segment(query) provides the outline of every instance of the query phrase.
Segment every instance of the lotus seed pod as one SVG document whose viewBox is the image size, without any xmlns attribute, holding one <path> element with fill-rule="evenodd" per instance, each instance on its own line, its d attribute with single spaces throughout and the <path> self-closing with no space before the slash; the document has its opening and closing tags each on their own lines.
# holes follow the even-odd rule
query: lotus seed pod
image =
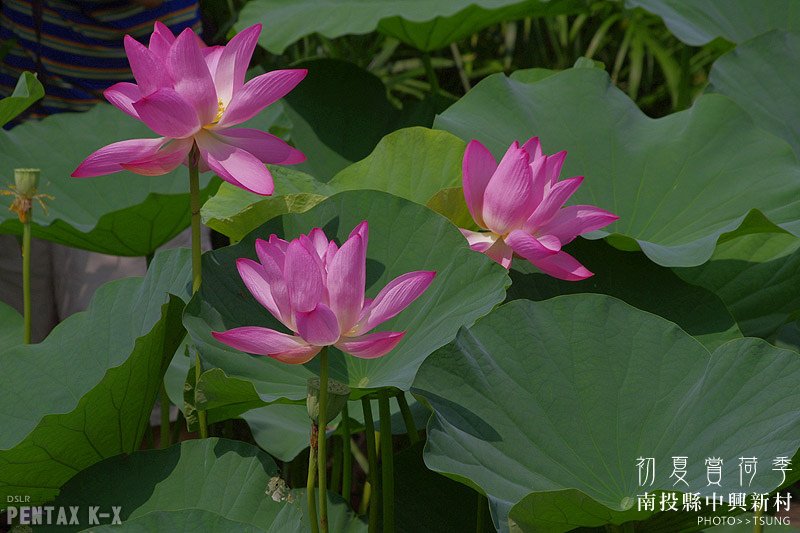
<svg viewBox="0 0 800 533">
<path fill-rule="evenodd" d="M 349 399 L 350 391 L 349 386 L 332 379 L 328 379 L 327 415 L 326 420 L 331 421 L 340 413 Z M 320 378 L 309 378 L 307 384 L 307 405 L 308 415 L 315 424 L 318 424 L 319 408 Z"/>
<path fill-rule="evenodd" d="M 28 168 L 16 168 L 14 172 L 16 192 L 20 195 L 30 198 L 35 195 L 38 187 L 40 173 L 40 169 Z"/>
</svg>

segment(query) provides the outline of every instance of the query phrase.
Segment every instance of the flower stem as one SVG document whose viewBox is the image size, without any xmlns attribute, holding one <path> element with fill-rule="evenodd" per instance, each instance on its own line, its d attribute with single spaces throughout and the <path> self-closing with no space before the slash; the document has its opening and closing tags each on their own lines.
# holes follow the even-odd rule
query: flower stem
<svg viewBox="0 0 800 533">
<path fill-rule="evenodd" d="M 469 78 L 464 68 L 463 59 L 456 43 L 452 42 L 450 45 L 451 52 L 453 56 L 455 64 L 458 70 L 460 79 L 465 93 L 471 89 Z"/>
<path fill-rule="evenodd" d="M 320 529 L 323 533 L 327 533 L 328 529 L 327 498 L 327 467 L 326 444 L 327 413 L 328 403 L 328 381 L 329 377 L 328 352 L 327 348 L 323 347 L 320 353 L 320 363 L 321 367 L 320 378 L 319 408 L 318 423 L 319 428 L 318 437 L 318 455 L 317 464 L 319 480 L 319 499 L 320 521 Z"/>
<path fill-rule="evenodd" d="M 431 94 L 436 95 L 440 93 L 440 89 L 437 76 L 432 64 L 430 54 L 426 52 L 422 54 L 422 61 L 425 69 L 426 75 L 430 84 L 431 88 Z"/>
<path fill-rule="evenodd" d="M 341 438 L 335 437 L 332 441 L 332 458 L 331 479 L 329 485 L 330 490 L 337 492 L 339 489 L 341 481 L 342 466 L 343 458 L 343 442 Z"/>
<path fill-rule="evenodd" d="M 383 517 L 383 527 L 382 531 L 385 533 L 394 533 L 394 490 L 393 467 L 393 454 L 390 407 L 389 405 L 390 393 L 386 390 L 380 390 L 378 395 L 380 422 L 381 458 Z"/>
<path fill-rule="evenodd" d="M 410 442 L 412 446 L 420 441 L 419 433 L 417 429 L 411 412 L 403 391 L 400 391 L 396 397 L 406 427 Z"/>
<path fill-rule="evenodd" d="M 17 214 L 19 220 L 23 225 L 22 247 L 23 305 L 23 344 L 31 344 L 32 307 L 31 302 L 31 236 L 32 204 L 34 199 L 38 200 L 44 209 L 43 197 L 52 199 L 52 196 L 37 193 L 40 169 L 30 168 L 15 168 L 14 173 L 14 180 L 15 184 L 8 189 L 0 190 L 1 195 L 10 195 L 15 197 L 9 209 Z"/>
<path fill-rule="evenodd" d="M 201 284 L 201 241 L 199 171 L 198 162 L 199 154 L 196 144 L 189 155 L 189 174 L 190 196 L 191 224 L 192 266 L 192 294 L 196 293 Z"/>
<path fill-rule="evenodd" d="M 318 438 L 318 432 L 317 425 L 312 421 L 309 457 L 309 462 L 307 480 L 307 490 L 309 521 L 312 533 L 318 533 L 319 529 L 316 509 L 315 492 L 315 485 L 317 468 Z"/>
<path fill-rule="evenodd" d="M 380 490 L 377 473 L 377 453 L 374 426 L 371 403 L 370 399 L 365 396 L 362 400 L 367 448 L 369 469 L 368 476 L 370 489 L 369 498 L 369 533 L 377 533 L 378 529 L 378 518 L 380 495 Z"/>
<path fill-rule="evenodd" d="M 32 208 L 28 209 L 27 219 L 23 226 L 23 241 L 22 246 L 23 268 L 23 294 L 24 316 L 24 321 L 23 340 L 24 344 L 31 344 L 31 325 L 32 321 L 31 298 L 31 234 L 31 224 Z"/>
<path fill-rule="evenodd" d="M 195 143 L 192 148 L 188 157 L 191 223 L 192 273 L 192 295 L 200 289 L 202 279 L 201 270 L 201 235 L 200 212 L 199 167 L 199 149 Z M 201 438 L 207 438 L 208 434 L 205 411 L 197 409 L 199 429 Z M 196 352 L 195 368 L 196 384 L 200 379 L 202 369 L 199 351 Z"/>
<path fill-rule="evenodd" d="M 341 415 L 342 425 L 343 454 L 342 475 L 342 495 L 349 505 L 351 498 L 352 461 L 351 444 L 351 433 L 348 406 L 346 402 Z"/>
<path fill-rule="evenodd" d="M 362 453 L 358 445 L 351 437 L 350 442 L 350 449 L 352 457 L 366 475 L 369 471 L 369 465 L 367 457 L 364 453 Z"/>
</svg>

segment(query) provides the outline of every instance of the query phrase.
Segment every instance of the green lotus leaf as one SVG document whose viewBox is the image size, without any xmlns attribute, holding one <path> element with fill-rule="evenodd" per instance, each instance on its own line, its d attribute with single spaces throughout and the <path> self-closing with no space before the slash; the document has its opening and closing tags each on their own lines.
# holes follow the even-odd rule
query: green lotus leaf
<svg viewBox="0 0 800 533">
<path fill-rule="evenodd" d="M 275 501 L 266 492 L 271 479 L 279 475 L 274 461 L 256 447 L 244 442 L 213 438 L 190 440 L 162 450 L 142 451 L 105 460 L 78 474 L 64 486 L 53 506 L 77 506 L 84 510 L 93 505 L 110 512 L 112 506 L 120 507 L 119 517 L 124 524 L 108 529 L 127 531 L 171 531 L 160 528 L 162 524 L 179 523 L 185 531 L 229 532 L 232 523 L 237 531 L 305 532 L 310 529 L 306 514 L 305 491 L 292 491 L 292 501 Z M 329 494 L 329 522 L 331 530 L 352 533 L 366 531 L 366 525 L 350 512 L 341 500 Z M 57 526 L 42 531 L 78 531 L 84 528 Z M 190 519 L 189 511 L 199 513 Z M 197 528 L 186 527 L 192 523 L 197 524 Z M 112 517 L 103 522 L 108 526 Z"/>
<path fill-rule="evenodd" d="M 212 368 L 201 373 L 201 386 L 197 388 L 196 384 L 194 360 L 189 360 L 186 344 L 189 340 L 187 336 L 165 372 L 164 381 L 166 391 L 171 402 L 181 410 L 186 420 L 186 425 L 190 431 L 197 431 L 196 407 L 199 403 L 206 411 L 206 422 L 210 424 L 240 417 L 246 419 L 250 424 L 257 444 L 279 459 L 284 460 L 283 456 L 275 453 L 274 447 L 283 445 L 283 440 L 277 439 L 266 441 L 271 446 L 265 446 L 256 434 L 256 429 L 249 419 L 251 414 L 260 413 L 266 404 L 255 391 L 252 382 L 242 379 L 229 377 L 220 368 Z M 276 404 L 282 407 L 297 407 L 290 404 Z M 273 420 L 265 420 L 265 424 L 271 424 Z M 194 396 L 196 389 L 200 399 Z M 275 416 L 280 418 L 281 412 Z M 274 420 L 280 425 L 280 420 Z M 291 460 L 293 456 L 285 460 Z"/>
<path fill-rule="evenodd" d="M 754 515 L 749 514 L 747 515 L 736 516 L 741 522 L 729 525 L 720 525 L 711 527 L 704 530 L 709 533 L 749 533 L 754 531 Z M 764 533 L 797 533 L 797 528 L 790 524 L 782 524 L 776 521 L 778 517 L 766 516 L 761 516 L 767 525 L 763 526 Z"/>
<path fill-rule="evenodd" d="M 166 358 L 171 357 L 184 335 L 180 320 L 183 303 L 178 296 L 188 299 L 189 267 L 189 250 L 183 249 L 157 253 L 145 278 L 129 278 L 109 283 L 99 288 L 86 311 L 71 316 L 56 327 L 44 341 L 38 344 L 13 346 L 0 351 L 0 366 L 3 370 L 4 387 L 0 402 L 0 504 L 6 506 L 8 495 L 29 496 L 31 504 L 41 503 L 56 495 L 60 486 L 78 472 L 103 459 L 122 453 L 130 453 L 139 448 L 162 377 Z"/>
<path fill-rule="evenodd" d="M 460 186 L 462 178 L 462 161 L 465 145 L 462 140 L 446 132 L 419 127 L 413 127 L 400 130 L 389 134 L 382 139 L 368 157 L 349 166 L 338 173 L 328 184 L 335 191 L 366 189 L 380 190 L 424 205 L 440 190 Z"/>
<path fill-rule="evenodd" d="M 574 530 L 580 524 L 596 524 L 598 528 L 613 522 L 618 522 L 630 519 L 624 526 L 612 526 L 603 529 L 625 528 L 635 531 L 645 531 L 649 533 L 697 533 L 705 531 L 717 531 L 705 520 L 724 517 L 736 520 L 739 516 L 730 511 L 727 506 L 718 507 L 716 511 L 682 511 L 678 512 L 673 510 L 659 511 L 643 520 L 638 520 L 643 514 L 632 509 L 625 514 L 610 510 L 579 491 L 572 489 L 560 492 L 556 497 L 548 493 L 532 493 L 511 508 L 509 515 L 509 529 L 511 533 L 556 533 Z M 748 531 L 752 531 L 754 525 L 751 520 Z M 772 528 L 767 527 L 766 532 L 773 532 Z"/>
<path fill-rule="evenodd" d="M 719 244 L 709 262 L 697 267 L 673 270 L 679 277 L 688 282 L 702 287 L 717 294 L 727 306 L 745 335 L 768 338 L 774 335 L 783 324 L 797 318 L 800 307 L 800 238 L 784 233 L 756 233 L 751 235 L 739 236 Z"/>
<path fill-rule="evenodd" d="M 208 199 L 200 210 L 203 223 L 233 240 L 237 241 L 273 217 L 293 212 L 304 212 L 320 202 L 331 193 L 327 185 L 302 172 L 290 168 L 269 166 L 276 184 L 274 195 L 269 197 L 261 196 L 227 183 L 222 184 L 215 195 Z"/>
<path fill-rule="evenodd" d="M 774 457 L 793 457 L 800 443 L 800 394 L 793 385 L 800 376 L 800 356 L 795 352 L 778 349 L 759 339 L 743 338 L 727 342 L 711 352 L 673 323 L 605 295 L 581 294 L 558 297 L 540 302 L 520 300 L 505 304 L 460 333 L 454 342 L 429 357 L 420 368 L 412 392 L 424 396 L 436 413 L 429 424 L 425 460 L 429 468 L 481 488 L 493 501 L 494 525 L 505 528 L 507 511 L 532 493 L 545 509 L 561 509 L 561 515 L 549 511 L 554 532 L 581 525 L 617 524 L 647 518 L 652 512 L 637 509 L 639 494 L 679 490 L 670 476 L 674 456 L 688 456 L 684 490 L 706 495 L 742 492 L 738 474 L 739 457 L 758 457 L 758 470 L 745 492 L 769 492 L 781 483 L 781 473 L 771 470 Z M 719 486 L 708 484 L 705 458 L 720 457 L 724 464 Z M 656 476 L 642 486 L 637 467 L 638 458 L 654 458 Z M 517 509 L 519 521 L 535 521 L 536 517 Z"/>
<path fill-rule="evenodd" d="M 708 94 L 700 97 L 691 109 L 654 120 L 645 116 L 629 98 L 611 84 L 608 74 L 592 67 L 566 70 L 534 83 L 525 84 L 500 74 L 488 77 L 436 119 L 435 127 L 453 132 L 464 140 L 479 139 L 499 158 L 513 141 L 539 135 L 547 153 L 568 150 L 562 176 L 585 175 L 585 181 L 569 201 L 574 204 L 592 204 L 616 213 L 621 219 L 591 237 L 611 236 L 613 245 L 627 249 L 640 247 L 651 260 L 663 266 L 696 266 L 708 260 L 720 235 L 736 231 L 744 233 L 757 230 L 749 225 L 760 217 L 776 232 L 775 225 L 800 236 L 800 167 L 788 143 L 758 128 L 747 114 L 726 96 Z"/>
<path fill-rule="evenodd" d="M 430 353 L 453 339 L 460 326 L 470 324 L 504 299 L 508 278 L 506 271 L 483 255 L 471 251 L 460 233 L 448 220 L 420 205 L 377 191 L 350 191 L 337 194 L 304 213 L 284 215 L 274 219 L 246 237 L 236 245 L 206 253 L 203 259 L 203 285 L 184 315 L 184 322 L 206 365 L 223 369 L 228 376 L 252 381 L 263 401 L 272 402 L 284 399 L 301 400 L 306 398 L 306 380 L 317 372 L 318 363 L 316 359 L 305 365 L 288 365 L 266 357 L 249 356 L 219 343 L 211 337 L 211 331 L 221 331 L 244 325 L 255 325 L 283 329 L 275 319 L 254 300 L 242 283 L 235 266 L 238 257 L 255 257 L 254 242 L 256 238 L 267 238 L 273 233 L 288 239 L 317 227 L 323 228 L 328 236 L 343 242 L 358 223 L 368 219 L 370 234 L 367 255 L 367 297 L 372 297 L 391 279 L 408 271 L 437 270 L 437 277 L 425 293 L 398 316 L 382 325 L 382 329 L 408 332 L 393 352 L 382 358 L 365 360 L 343 355 L 332 348 L 331 377 L 347 384 L 354 389 L 389 387 L 408 389 L 420 364 Z"/>
<path fill-rule="evenodd" d="M 19 78 L 14 90 L 11 95 L 0 100 L 0 127 L 4 126 L 27 109 L 29 107 L 44 96 L 44 89 L 34 73 L 24 72 Z"/>
<path fill-rule="evenodd" d="M 257 444 L 276 458 L 283 461 L 291 461 L 309 447 L 310 437 L 310 421 L 305 405 L 300 405 L 275 403 L 248 411 L 241 416 L 247 423 Z"/>
<path fill-rule="evenodd" d="M 73 178 L 69 176 L 82 160 L 94 151 L 115 141 L 134 138 L 152 138 L 156 135 L 140 122 L 127 116 L 112 106 L 101 103 L 88 112 L 57 114 L 40 121 L 27 122 L 0 136 L 0 150 L 4 155 L 0 171 L 7 176 L 12 176 L 14 167 L 34 167 L 42 169 L 39 192 L 54 197 L 46 201 L 46 213 L 34 202 L 33 236 L 71 246 L 108 254 L 126 256 L 147 256 L 188 227 L 190 222 L 188 184 L 188 170 L 182 166 L 163 176 L 148 177 L 125 172 L 90 178 Z M 8 196 L 0 196 L 0 233 L 22 234 L 22 227 L 15 214 L 5 209 L 13 199 Z M 245 125 L 266 131 L 274 122 L 282 120 L 282 107 L 276 104 Z M 219 182 L 208 172 L 201 175 L 201 202 L 215 191 Z"/>
<path fill-rule="evenodd" d="M 341 0 L 334 2 L 322 2 L 318 0 L 254 0 L 244 6 L 234 27 L 238 31 L 257 23 L 262 23 L 270 30 L 262 32 L 258 43 L 274 54 L 282 54 L 289 45 L 314 32 L 329 38 L 352 34 L 365 34 L 377 29 L 421 50 L 427 51 L 438 49 L 498 22 L 526 17 L 574 13 L 585 7 L 582 1 L 572 0 L 537 1 L 533 0 L 438 0 L 434 2 L 420 2 L 416 0 L 392 0 L 377 2 L 369 0 Z"/>
<path fill-rule="evenodd" d="M 277 216 L 289 213 L 303 213 L 324 200 L 327 196 L 311 193 L 302 193 L 280 196 L 255 198 L 253 194 L 224 183 L 220 190 L 222 199 L 233 201 L 228 205 L 242 199 L 242 211 L 234 213 L 225 218 L 210 218 L 207 223 L 209 227 L 227 236 L 234 242 L 240 240 L 248 233 L 259 227 L 266 221 Z M 212 211 L 219 204 L 215 203 L 206 210 L 205 206 L 221 196 L 217 195 L 210 198 L 201 211 L 211 217 L 218 215 Z M 225 191 L 221 192 L 224 186 Z"/>
<path fill-rule="evenodd" d="M 201 373 L 199 381 L 195 378 L 195 366 L 187 366 L 188 372 L 183 372 L 186 377 L 183 386 L 183 402 L 176 405 L 182 405 L 181 409 L 186 419 L 187 430 L 194 432 L 199 431 L 197 411 L 202 409 L 206 414 L 206 423 L 211 424 L 239 417 L 242 413 L 266 405 L 255 391 L 251 382 L 240 379 L 228 377 L 221 369 L 215 368 Z M 187 363 L 189 358 L 175 358 L 182 363 Z"/>
<path fill-rule="evenodd" d="M 275 457 L 284 461 L 291 461 L 308 448 L 310 436 L 310 423 L 305 405 L 275 403 L 248 411 L 240 415 L 248 424 L 258 445 Z M 424 428 L 430 412 L 413 399 L 413 395 L 405 394 L 418 429 Z M 401 435 L 408 433 L 396 401 L 391 401 L 390 406 L 392 434 Z M 360 401 L 348 403 L 351 422 L 351 432 L 356 433 L 359 429 L 363 430 L 363 413 Z M 329 431 L 335 427 L 339 432 L 341 427 L 341 416 L 329 423 Z M 377 431 L 379 428 L 379 419 L 377 405 L 373 405 L 373 417 Z"/>
<path fill-rule="evenodd" d="M 431 412 L 419 402 L 416 399 L 411 393 L 405 391 L 404 395 L 415 424 L 418 430 L 423 430 L 427 422 Z M 390 399 L 390 410 L 391 418 L 390 422 L 392 433 L 396 435 L 407 434 L 407 429 L 396 399 Z M 363 404 L 360 402 L 351 402 L 349 409 L 350 418 L 364 428 L 364 415 Z M 379 409 L 377 400 L 371 400 L 374 424 L 376 432 L 380 430 L 379 417 Z"/>
<path fill-rule="evenodd" d="M 555 279 L 539 272 L 527 262 L 519 259 L 515 260 L 511 272 L 512 284 L 508 292 L 508 299 L 543 300 L 564 294 L 591 293 L 606 294 L 620 299 L 633 306 L 660 316 L 677 324 L 711 350 L 728 341 L 742 336 L 736 321 L 721 298 L 710 287 L 702 288 L 691 280 L 684 281 L 670 269 L 653 264 L 642 253 L 618 251 L 601 240 L 593 241 L 578 239 L 567 247 L 567 251 L 578 259 L 596 275 L 580 282 L 572 282 Z"/>
<path fill-rule="evenodd" d="M 513 533 L 563 533 L 581 527 L 601 527 L 605 525 L 628 520 L 633 521 L 643 516 L 634 510 L 624 513 L 613 511 L 577 490 L 571 489 L 555 493 L 531 493 L 509 510 L 509 531 Z M 683 529 L 678 530 L 685 533 Z"/>
<path fill-rule="evenodd" d="M 460 2 L 467 6 L 450 16 L 437 16 L 430 20 L 412 21 L 403 13 L 398 16 L 382 19 L 377 28 L 381 33 L 392 36 L 421 51 L 428 52 L 443 48 L 454 42 L 467 38 L 481 30 L 497 23 L 531 17 L 546 17 L 580 13 L 586 11 L 586 3 L 579 0 L 507 1 L 489 2 Z M 439 4 L 446 4 L 446 1 L 426 4 L 416 4 L 420 6 L 439 8 Z"/>
<path fill-rule="evenodd" d="M 714 64 L 709 75 L 710 90 L 730 97 L 751 115 L 759 126 L 784 139 L 792 145 L 796 154 L 800 154 L 800 78 L 797 73 L 800 68 L 800 33 L 775 30 L 738 45 L 734 50 L 719 58 Z M 800 32 L 800 23 L 796 29 Z"/>
<path fill-rule="evenodd" d="M 735 43 L 742 42 L 774 29 L 800 30 L 800 5 L 792 0 L 762 0 L 758 3 L 747 0 L 707 0 L 700 2 L 689 0 L 626 0 L 627 7 L 641 7 L 661 17 L 671 32 L 682 41 L 693 46 L 703 45 L 719 37 Z"/>
<path fill-rule="evenodd" d="M 22 343 L 23 337 L 23 317 L 13 308 L 0 301 L 0 351 L 5 349 Z"/>
<path fill-rule="evenodd" d="M 79 163 L 92 152 L 115 141 L 134 138 L 151 138 L 155 135 L 142 123 L 125 115 L 110 105 L 100 104 L 88 112 L 57 114 L 38 121 L 25 122 L 0 136 L 0 150 L 3 154 L 2 173 L 11 177 L 13 168 L 32 167 L 41 168 L 39 192 L 53 196 L 47 203 L 47 212 L 34 203 L 33 236 L 71 246 L 108 254 L 128 256 L 146 256 L 189 226 L 188 172 L 183 166 L 166 175 L 150 177 L 123 172 L 105 176 L 78 179 L 69 177 Z M 21 226 L 16 215 L 8 210 L 12 197 L 0 196 L 0 233 L 21 234 Z M 200 176 L 205 195 L 211 192 L 209 173 Z"/>
<path fill-rule="evenodd" d="M 160 531 L 201 531 L 209 533 L 263 533 L 268 530 L 254 525 L 228 519 L 220 515 L 210 511 L 194 509 L 185 509 L 173 511 L 152 511 L 120 524 L 107 524 L 99 526 L 94 526 L 84 531 L 88 533 L 111 533 L 115 532 L 138 533 L 150 533 Z"/>
<path fill-rule="evenodd" d="M 307 155 L 307 161 L 296 167 L 326 182 L 351 163 L 365 158 L 386 134 L 407 126 L 431 126 L 436 113 L 442 111 L 452 101 L 442 98 L 429 98 L 404 104 L 400 110 L 387 98 L 386 88 L 380 78 L 350 62 L 334 59 L 319 59 L 298 63 L 295 67 L 308 69 L 308 76 L 283 99 L 286 114 L 292 125 L 291 136 L 293 143 Z"/>
<path fill-rule="evenodd" d="M 208 412 L 212 412 L 216 410 L 225 409 L 226 413 L 215 416 L 216 420 L 225 420 L 236 416 L 253 408 L 263 406 L 251 382 L 228 377 L 221 369 L 215 368 L 202 373 L 197 384 L 197 390 L 198 400 L 197 407 Z"/>
<path fill-rule="evenodd" d="M 266 404 L 255 390 L 251 381 L 226 376 L 221 369 L 215 368 L 205 371 L 201 376 L 201 404 L 206 410 L 207 422 L 212 423 L 238 417 L 246 421 L 249 426 L 256 444 L 276 458 L 283 461 L 291 461 L 309 446 L 310 432 L 310 422 L 304 400 L 298 400 L 293 403 L 278 403 Z M 187 415 L 184 401 L 187 373 L 193 383 L 188 357 L 175 356 L 165 374 L 165 384 L 171 400 Z M 406 398 L 418 429 L 424 428 L 430 412 L 415 400 L 411 394 L 406 393 Z M 396 401 L 390 401 L 392 434 L 405 434 L 407 430 Z M 363 428 L 362 401 L 354 401 L 349 404 L 349 416 L 353 420 L 350 430 L 354 433 Z M 377 431 L 379 420 L 377 406 L 373 405 L 373 415 Z M 329 427 L 338 427 L 341 418 L 330 421 Z M 197 430 L 191 424 L 189 430 Z M 187 421 L 193 416 L 190 411 Z"/>
<path fill-rule="evenodd" d="M 781 348 L 789 349 L 800 352 L 800 321 L 796 320 L 782 326 L 770 340 L 772 342 L 777 346 Z"/>
<path fill-rule="evenodd" d="M 268 220 L 282 214 L 306 211 L 328 196 L 340 191 L 367 189 L 383 191 L 424 205 L 433 201 L 431 208 L 448 216 L 466 211 L 462 193 L 459 188 L 460 199 L 450 196 L 437 196 L 445 189 L 451 192 L 461 181 L 461 163 L 465 143 L 451 134 L 420 127 L 400 129 L 384 137 L 367 157 L 344 168 L 327 184 L 297 170 L 281 169 L 276 172 L 276 196 L 266 198 L 223 183 L 216 195 L 209 199 L 202 209 L 204 222 L 236 241 Z"/>
<path fill-rule="evenodd" d="M 442 189 L 429 199 L 426 205 L 431 209 L 441 214 L 446 217 L 458 227 L 478 231 L 479 229 L 472 217 L 466 204 L 462 186 Z"/>
</svg>

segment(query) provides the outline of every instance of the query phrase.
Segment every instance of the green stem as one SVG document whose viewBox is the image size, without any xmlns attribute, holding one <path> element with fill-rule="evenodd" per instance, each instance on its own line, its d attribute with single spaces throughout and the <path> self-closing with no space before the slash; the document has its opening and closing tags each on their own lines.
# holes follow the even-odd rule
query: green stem
<svg viewBox="0 0 800 533">
<path fill-rule="evenodd" d="M 431 86 L 431 94 L 436 95 L 440 93 L 440 88 L 437 76 L 434 69 L 432 65 L 430 54 L 426 52 L 422 56 L 422 61 L 425 69 L 426 75 Z"/>
<path fill-rule="evenodd" d="M 201 238 L 200 207 L 199 173 L 198 162 L 199 155 L 197 146 L 195 145 L 189 155 L 189 173 L 190 195 L 191 225 L 192 269 L 192 293 L 194 294 L 200 287 L 202 278 L 201 275 Z"/>
<path fill-rule="evenodd" d="M 329 376 L 328 361 L 328 351 L 326 347 L 323 347 L 320 353 L 320 364 L 321 368 L 320 377 L 319 411 L 318 420 L 319 431 L 318 438 L 318 455 L 317 464 L 319 480 L 319 499 L 320 521 L 320 529 L 323 533 L 327 533 L 328 529 L 327 498 L 327 466 L 326 443 L 327 414 L 328 400 L 328 380 Z"/>
<path fill-rule="evenodd" d="M 170 402 L 163 379 L 162 381 L 160 391 L 160 406 L 161 416 L 160 425 L 161 423 L 160 432 L 160 448 L 166 448 L 170 446 L 170 420 L 169 416 L 170 412 Z"/>
<path fill-rule="evenodd" d="M 368 506 L 370 510 L 370 518 L 373 514 L 371 511 L 372 507 L 369 506 L 372 489 L 372 485 L 368 480 L 363 484 L 362 491 L 362 495 L 357 514 L 361 515 L 365 515 L 368 511 Z M 375 515 L 376 516 L 374 524 L 370 520 L 370 528 L 376 528 L 374 529 L 368 529 L 369 532 L 377 531 L 377 511 Z"/>
<path fill-rule="evenodd" d="M 383 516 L 383 533 L 394 533 L 394 505 L 393 453 L 391 423 L 391 416 L 389 402 L 390 396 L 389 392 L 385 390 L 381 390 L 378 396 L 380 421 L 381 457 L 382 488 Z"/>
<path fill-rule="evenodd" d="M 31 325 L 32 321 L 31 300 L 31 281 L 30 277 L 31 263 L 31 226 L 32 208 L 28 210 L 27 219 L 23 226 L 23 242 L 22 246 L 23 266 L 23 291 L 24 313 L 24 321 L 23 340 L 24 344 L 31 344 Z"/>
<path fill-rule="evenodd" d="M 336 437 L 332 440 L 333 446 L 332 453 L 332 457 L 331 480 L 329 484 L 330 490 L 337 492 L 339 489 L 341 480 L 343 456 L 343 442 L 341 438 Z"/>
<path fill-rule="evenodd" d="M 411 412 L 403 391 L 400 391 L 396 397 L 408 434 L 410 442 L 412 446 L 420 441 L 420 437 Z"/>
<path fill-rule="evenodd" d="M 204 439 L 208 437 L 208 429 L 206 419 L 206 414 L 205 410 L 197 408 L 198 422 L 199 427 L 200 437 Z M 202 368 L 201 364 L 199 351 L 196 351 L 195 372 L 195 383 L 199 383 L 200 377 L 202 372 Z"/>
<path fill-rule="evenodd" d="M 189 170 L 191 230 L 192 276 L 192 294 L 196 293 L 199 289 L 202 281 L 201 268 L 201 235 L 200 212 L 199 165 L 199 150 L 196 144 L 192 147 L 189 156 Z M 208 430 L 206 422 L 206 413 L 198 408 L 198 421 L 201 438 L 208 438 Z M 196 354 L 195 368 L 196 383 L 199 382 L 202 369 L 199 350 Z"/>
<path fill-rule="evenodd" d="M 358 445 L 351 437 L 350 442 L 350 450 L 353 458 L 365 474 L 369 474 L 369 465 L 368 461 L 367 456 L 362 453 Z"/>
<path fill-rule="evenodd" d="M 370 490 L 368 503 L 369 507 L 369 533 L 378 533 L 378 518 L 380 490 L 377 473 L 377 451 L 371 403 L 368 397 L 364 396 L 362 400 L 367 448 L 369 469 L 368 475 Z"/>
<path fill-rule="evenodd" d="M 343 455 L 342 472 L 342 495 L 349 505 L 351 498 L 352 462 L 353 457 L 351 451 L 351 433 L 348 406 L 345 402 L 342 413 L 342 438 L 343 444 L 342 451 Z"/>
<path fill-rule="evenodd" d="M 463 59 L 458 48 L 457 44 L 454 42 L 450 44 L 451 52 L 453 56 L 456 66 L 458 70 L 460 79 L 465 93 L 471 89 L 469 78 L 464 68 Z"/>
<path fill-rule="evenodd" d="M 317 455 L 318 429 L 316 424 L 312 421 L 311 435 L 307 481 L 307 491 L 308 505 L 309 521 L 312 533 L 319 533 L 319 528 L 316 508 L 315 491 L 315 484 L 317 469 Z"/>
</svg>

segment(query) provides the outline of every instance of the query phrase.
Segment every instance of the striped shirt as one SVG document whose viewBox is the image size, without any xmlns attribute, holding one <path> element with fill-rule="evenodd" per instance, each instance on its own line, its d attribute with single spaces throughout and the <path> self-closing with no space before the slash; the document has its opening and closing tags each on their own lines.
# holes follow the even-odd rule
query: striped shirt
<svg viewBox="0 0 800 533">
<path fill-rule="evenodd" d="M 129 0 L 39 0 L 42 5 L 39 43 L 36 34 L 36 21 L 32 0 L 0 0 L 2 11 L 0 15 L 0 43 L 13 38 L 16 42 L 0 63 L 0 96 L 10 96 L 22 71 L 37 72 L 37 59 L 42 63 L 39 78 L 45 89 L 45 97 L 26 114 L 25 118 L 37 118 L 58 112 L 87 110 L 102 99 L 102 90 L 120 81 L 133 81 L 123 45 L 123 37 L 128 34 L 147 44 L 155 21 L 160 20 L 176 34 L 189 26 L 200 34 L 201 24 L 197 0 L 165 0 L 157 7 L 149 9 Z"/>
</svg>

